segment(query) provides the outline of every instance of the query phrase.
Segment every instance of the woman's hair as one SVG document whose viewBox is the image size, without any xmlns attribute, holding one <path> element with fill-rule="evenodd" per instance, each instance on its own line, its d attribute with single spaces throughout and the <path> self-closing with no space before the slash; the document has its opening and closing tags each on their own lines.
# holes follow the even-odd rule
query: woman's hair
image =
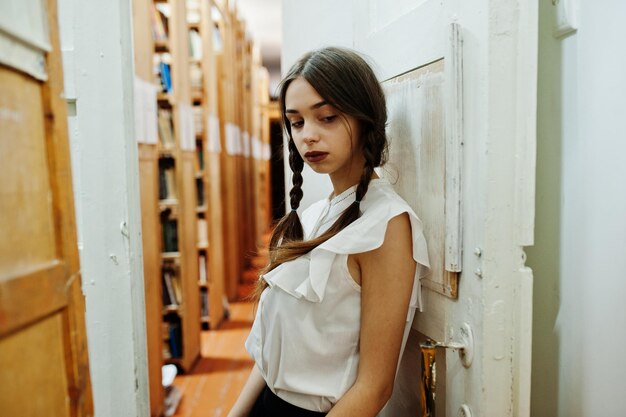
<svg viewBox="0 0 626 417">
<path fill-rule="evenodd" d="M 365 195 L 375 168 L 384 164 L 387 157 L 387 140 L 385 131 L 387 115 L 384 93 L 373 71 L 364 59 L 355 52 L 348 49 L 333 47 L 328 47 L 307 53 L 291 68 L 279 85 L 279 100 L 283 125 L 288 135 L 289 165 L 293 173 L 293 187 L 290 191 L 290 210 L 275 226 L 269 243 L 270 263 L 260 274 L 268 272 L 285 262 L 291 261 L 305 254 L 334 236 L 360 216 L 359 204 Z M 356 189 L 356 199 L 325 233 L 311 240 L 303 241 L 303 229 L 296 211 L 299 207 L 303 195 L 302 186 L 303 180 L 302 173 L 304 162 L 297 149 L 292 136 L 290 123 L 286 116 L 285 100 L 286 92 L 292 81 L 298 78 L 306 80 L 326 102 L 343 114 L 354 117 L 358 123 L 360 136 L 358 140 L 358 145 L 364 156 L 365 161 L 362 174 Z M 268 286 L 264 280 L 259 279 L 252 297 L 258 300 L 262 291 Z"/>
</svg>

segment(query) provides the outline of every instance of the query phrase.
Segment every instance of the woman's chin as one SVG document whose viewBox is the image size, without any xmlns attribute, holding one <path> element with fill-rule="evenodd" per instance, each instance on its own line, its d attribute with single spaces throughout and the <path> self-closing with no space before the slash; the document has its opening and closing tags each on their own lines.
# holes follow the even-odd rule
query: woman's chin
<svg viewBox="0 0 626 417">
<path fill-rule="evenodd" d="M 329 172 L 328 168 L 323 166 L 323 164 L 315 163 L 307 163 L 307 164 L 315 173 L 322 174 L 328 174 Z"/>
</svg>

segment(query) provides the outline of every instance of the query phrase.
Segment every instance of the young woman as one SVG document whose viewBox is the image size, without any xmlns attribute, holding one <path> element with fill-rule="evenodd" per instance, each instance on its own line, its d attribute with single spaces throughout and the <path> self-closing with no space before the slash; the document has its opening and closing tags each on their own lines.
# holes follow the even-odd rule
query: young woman
<svg viewBox="0 0 626 417">
<path fill-rule="evenodd" d="M 229 417 L 296 417 L 300 416 L 361 417 L 376 416 L 390 398 L 398 364 L 415 311 L 420 302 L 419 273 L 429 264 L 420 221 L 407 203 L 395 193 L 391 185 L 379 177 L 373 169 L 385 163 L 387 144 L 385 128 L 387 118 L 384 94 L 372 70 L 357 53 L 342 48 L 326 48 L 306 54 L 294 65 L 280 85 L 280 100 L 283 120 L 289 139 L 289 161 L 293 174 L 293 187 L 290 193 L 291 210 L 276 227 L 270 242 L 270 263 L 259 280 L 256 317 L 246 345 L 256 364 Z M 301 222 L 296 211 L 302 198 L 302 171 L 305 161 L 315 172 L 329 175 L 334 190 L 330 197 L 315 204 L 303 212 Z"/>
</svg>

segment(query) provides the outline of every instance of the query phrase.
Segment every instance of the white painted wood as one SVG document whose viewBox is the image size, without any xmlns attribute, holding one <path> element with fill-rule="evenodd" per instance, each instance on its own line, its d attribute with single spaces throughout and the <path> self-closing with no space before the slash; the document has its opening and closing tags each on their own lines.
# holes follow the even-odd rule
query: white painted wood
<svg viewBox="0 0 626 417">
<path fill-rule="evenodd" d="M 446 29 L 445 2 L 440 0 L 402 0 L 403 6 L 400 10 L 383 0 L 354 1 L 354 46 L 365 54 L 374 58 L 378 72 L 379 79 L 386 80 L 426 64 L 442 58 L 446 49 L 448 37 Z"/>
<path fill-rule="evenodd" d="M 451 295 L 451 291 L 446 282 L 446 270 L 445 266 L 447 231 L 447 223 L 446 201 L 448 197 L 447 168 L 448 152 L 459 154 L 458 150 L 448 148 L 445 125 L 445 107 L 446 97 L 444 60 L 440 60 L 421 68 L 391 79 L 383 83 L 387 101 L 388 117 L 389 161 L 382 169 L 382 174 L 419 214 L 424 226 L 424 231 L 429 247 L 429 256 L 431 267 L 431 274 L 422 280 L 423 285 L 443 294 Z M 460 205 L 456 199 L 456 206 Z"/>
<path fill-rule="evenodd" d="M 61 39 L 64 61 L 65 84 L 72 87 L 73 95 L 70 99 L 69 130 L 77 222 L 78 242 L 86 307 L 86 321 L 95 416 L 148 416 L 149 412 L 141 228 L 137 145 L 135 137 L 134 97 L 134 77 L 131 30 L 131 6 L 129 0 L 106 3 L 89 0 L 60 0 L 58 4 Z"/>
<path fill-rule="evenodd" d="M 463 150 L 463 60 L 461 30 L 459 23 L 453 22 L 450 26 L 447 59 L 445 67 L 445 92 L 447 100 L 445 100 L 446 151 L 445 178 L 445 270 L 452 272 L 462 272 L 462 202 L 461 193 Z"/>
<path fill-rule="evenodd" d="M 555 17 L 556 17 L 553 28 L 553 36 L 556 38 L 562 38 L 575 32 L 578 27 L 578 0 L 552 0 L 552 4 L 556 10 Z"/>
<path fill-rule="evenodd" d="M 35 78 L 43 81 L 47 80 L 47 72 L 45 64 L 45 53 L 50 50 L 49 32 L 46 5 L 43 0 L 3 0 L 0 6 L 0 63 L 20 70 Z"/>
<path fill-rule="evenodd" d="M 158 140 L 157 97 L 158 87 L 154 84 L 147 82 L 136 76 L 134 82 L 134 98 L 135 136 L 138 143 L 157 144 Z"/>
<path fill-rule="evenodd" d="M 527 416 L 529 408 L 530 373 L 529 358 L 532 274 L 524 265 L 523 245 L 532 244 L 534 189 L 534 124 L 536 83 L 532 73 L 536 63 L 537 5 L 533 2 L 504 2 L 497 0 L 403 0 L 389 10 L 380 10 L 384 2 L 376 0 L 354 1 L 346 23 L 336 28 L 324 24 L 318 15 L 333 15 L 336 2 L 325 1 L 315 2 L 316 13 L 301 13 L 298 7 L 311 8 L 310 3 L 293 0 L 282 10 L 286 22 L 298 22 L 284 27 L 284 46 L 293 56 L 296 44 L 309 44 L 316 39 L 331 39 L 336 35 L 343 45 L 352 45 L 375 61 L 380 80 L 388 80 L 443 58 L 445 65 L 456 60 L 462 86 L 456 88 L 457 104 L 446 102 L 458 115 L 455 126 L 450 119 L 445 123 L 450 132 L 459 129 L 456 139 L 462 141 L 459 193 L 461 198 L 458 235 L 462 250 L 458 267 L 462 266 L 458 300 L 452 300 L 426 287 L 423 294 L 424 312 L 417 315 L 413 328 L 439 342 L 452 342 L 458 339 L 463 324 L 467 323 L 472 327 L 475 341 L 474 361 L 468 369 L 464 367 L 456 352 L 448 352 L 440 372 L 445 373 L 446 386 L 438 392 L 438 399 L 444 398 L 446 416 L 455 416 L 464 404 L 475 416 Z M 414 401 L 408 393 L 419 385 L 419 375 L 413 375 L 413 379 L 403 378 L 395 388 L 404 392 L 406 402 Z M 391 99 L 390 120 L 396 119 L 402 110 Z M 450 24 L 458 23 L 460 37 L 450 39 Z M 413 204 L 424 195 L 415 196 L 405 192 L 404 196 Z M 353 41 L 345 39 L 345 28 L 353 28 Z M 443 246 L 439 255 L 443 269 L 445 253 Z M 454 93 L 445 100 L 455 100 Z M 304 35 L 301 27 L 308 27 Z M 456 227 L 451 219 L 449 227 Z"/>
<path fill-rule="evenodd" d="M 527 88 L 537 85 L 537 71 L 538 15 L 537 6 L 530 3 L 525 2 L 519 6 L 519 32 L 525 35 L 517 37 L 515 74 L 516 82 L 515 106 L 517 110 L 516 120 L 519 125 L 516 130 L 515 150 L 516 154 L 515 177 L 515 216 L 517 224 L 516 231 L 517 243 L 521 246 L 528 246 L 534 244 L 535 206 L 536 139 L 537 131 L 536 109 L 537 105 L 537 88 Z"/>
</svg>

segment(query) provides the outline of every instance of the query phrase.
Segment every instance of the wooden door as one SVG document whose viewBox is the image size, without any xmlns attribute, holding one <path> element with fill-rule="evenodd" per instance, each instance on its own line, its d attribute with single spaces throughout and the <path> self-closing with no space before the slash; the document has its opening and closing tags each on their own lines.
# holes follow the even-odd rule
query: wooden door
<svg viewBox="0 0 626 417">
<path fill-rule="evenodd" d="M 390 162 L 382 172 L 423 219 L 432 270 L 422 281 L 423 312 L 417 314 L 402 360 L 394 394 L 402 397 L 380 416 L 420 415 L 455 416 L 529 416 L 532 286 L 532 272 L 525 265 L 524 247 L 533 243 L 537 28 L 537 2 L 523 2 L 436 0 L 364 0 L 347 5 L 321 0 L 306 13 L 304 2 L 284 8 L 285 23 L 284 43 L 336 39 L 372 58 L 388 100 L 388 134 L 391 142 Z M 434 352 L 435 361 L 423 364 L 427 371 L 436 370 L 436 384 L 422 390 L 420 359 Z M 319 16 L 341 16 L 344 21 L 331 27 Z"/>
<path fill-rule="evenodd" d="M 354 5 L 355 46 L 377 62 L 388 102 L 389 118 L 388 133 L 391 141 L 390 166 L 383 174 L 395 181 L 396 188 L 415 209 L 424 222 L 432 268 L 430 275 L 422 280 L 424 311 L 416 316 L 413 327 L 415 331 L 407 350 L 411 360 L 428 356 L 427 337 L 432 345 L 449 345 L 435 349 L 436 386 L 421 389 L 421 397 L 432 395 L 430 404 L 421 403 L 422 414 L 442 416 L 527 416 L 529 412 L 532 291 L 532 273 L 524 264 L 524 246 L 533 243 L 534 178 L 537 6 L 532 2 L 498 2 L 438 0 L 412 0 L 395 3 L 395 8 L 381 0 L 368 0 Z M 405 356 L 399 381 L 401 388 L 414 388 L 420 384 L 414 375 L 420 371 L 408 363 Z M 409 410 L 389 410 L 385 415 L 403 415 Z M 421 368 L 428 369 L 433 363 L 424 363 Z M 465 345 L 463 350 L 449 347 Z"/>
<path fill-rule="evenodd" d="M 4 416 L 93 416 L 84 314 L 85 310 L 77 248 L 65 104 L 62 98 L 63 87 L 55 2 L 24 2 L 13 0 L 0 6 L 0 50 L 0 155 L 3 162 L 3 180 L 0 184 L 0 333 L 0 407 Z"/>
</svg>

